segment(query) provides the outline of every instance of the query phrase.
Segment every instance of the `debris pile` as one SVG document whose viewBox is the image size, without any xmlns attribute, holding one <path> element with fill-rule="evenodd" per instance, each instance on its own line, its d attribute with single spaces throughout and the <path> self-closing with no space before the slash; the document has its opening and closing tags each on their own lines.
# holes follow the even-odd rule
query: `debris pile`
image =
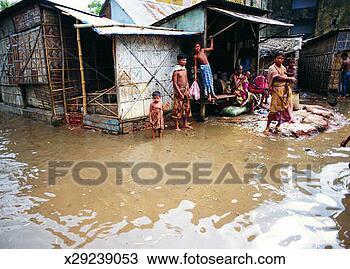
<svg viewBox="0 0 350 269">
<path fill-rule="evenodd" d="M 341 114 L 332 109 L 327 108 L 319 105 L 301 105 L 302 109 L 294 112 L 293 115 L 293 122 L 289 123 L 285 123 L 281 125 L 281 132 L 273 135 L 288 137 L 309 137 L 324 132 L 334 131 L 343 127 L 348 123 L 347 119 Z M 261 136 L 266 125 L 267 117 L 267 113 L 260 113 L 258 114 L 243 115 L 235 118 L 222 118 L 221 121 L 228 123 L 234 123 L 239 124 L 244 128 L 248 129 Z"/>
</svg>

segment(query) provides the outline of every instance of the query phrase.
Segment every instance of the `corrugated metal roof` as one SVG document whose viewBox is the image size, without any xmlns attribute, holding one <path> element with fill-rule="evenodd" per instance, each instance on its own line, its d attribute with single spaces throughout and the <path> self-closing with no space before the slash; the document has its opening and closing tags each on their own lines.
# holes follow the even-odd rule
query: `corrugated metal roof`
<svg viewBox="0 0 350 269">
<path fill-rule="evenodd" d="M 287 37 L 283 38 L 271 38 L 261 43 L 260 44 L 260 57 L 265 57 L 274 56 L 276 52 L 280 52 L 289 53 L 301 50 L 302 44 L 303 42 L 302 37 Z"/>
<path fill-rule="evenodd" d="M 116 2 L 130 17 L 136 24 L 143 25 L 150 25 L 174 13 L 185 8 L 182 6 L 163 3 L 149 0 L 110 0 Z"/>
<path fill-rule="evenodd" d="M 98 34 L 103 35 L 112 35 L 116 34 L 121 35 L 161 35 L 176 36 L 193 35 L 197 33 L 187 32 L 177 30 L 158 27 L 147 26 L 129 25 L 121 24 L 111 19 L 98 17 L 92 14 L 91 15 L 84 12 L 80 12 L 76 10 L 61 6 L 55 6 L 56 8 L 77 19 L 83 23 L 80 27 L 90 27 L 94 29 Z"/>
<path fill-rule="evenodd" d="M 253 22 L 263 24 L 273 25 L 289 27 L 295 26 L 292 24 L 290 24 L 275 20 L 260 16 L 246 14 L 232 11 L 230 11 L 218 8 L 208 8 L 210 9 L 217 12 L 239 19 Z"/>
<path fill-rule="evenodd" d="M 231 11 L 238 11 L 241 13 L 259 16 L 263 16 L 269 13 L 270 13 L 270 11 L 246 5 L 244 5 L 225 0 L 203 0 L 195 4 L 186 8 L 184 8 L 158 21 L 153 24 L 155 26 L 159 26 L 175 18 L 177 18 L 189 12 L 198 8 L 204 8 L 206 9 L 210 7 L 215 7 Z"/>
</svg>

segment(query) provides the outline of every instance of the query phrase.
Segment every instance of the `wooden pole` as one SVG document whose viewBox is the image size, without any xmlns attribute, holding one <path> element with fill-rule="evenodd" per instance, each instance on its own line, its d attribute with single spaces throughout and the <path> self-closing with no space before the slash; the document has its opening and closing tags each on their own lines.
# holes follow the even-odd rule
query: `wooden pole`
<svg viewBox="0 0 350 269">
<path fill-rule="evenodd" d="M 205 25 L 204 29 L 203 38 L 203 44 L 206 48 L 207 46 L 208 28 L 208 11 L 209 10 L 205 9 L 204 25 Z M 205 122 L 206 118 L 206 105 L 205 102 L 207 101 L 203 99 L 205 98 L 201 98 L 200 101 L 201 102 L 200 109 L 200 116 Z M 204 97 L 204 94 L 203 95 Z"/>
<path fill-rule="evenodd" d="M 86 90 L 86 85 L 84 72 L 83 57 L 81 43 L 80 29 L 78 27 L 76 30 L 77 37 L 78 53 L 80 67 L 81 81 L 82 90 L 83 102 L 83 114 L 86 115 L 87 113 L 87 109 Z"/>
<path fill-rule="evenodd" d="M 51 75 L 51 71 L 49 58 L 47 40 L 45 26 L 46 25 L 42 25 L 43 31 L 43 35 L 45 51 L 45 55 L 47 68 L 48 82 L 50 90 L 51 107 L 53 116 L 56 116 L 55 99 L 53 93 L 53 89 Z"/>
<path fill-rule="evenodd" d="M 61 14 L 59 12 L 59 21 L 60 33 L 61 47 L 61 51 L 62 69 L 62 93 L 64 108 L 64 114 L 67 115 L 67 104 L 66 97 L 65 78 L 65 50 L 63 34 Z"/>
<path fill-rule="evenodd" d="M 236 21 L 232 23 L 223 29 L 216 33 L 217 34 L 212 35 L 213 38 L 217 36 L 231 28 L 239 22 L 240 21 Z"/>
</svg>

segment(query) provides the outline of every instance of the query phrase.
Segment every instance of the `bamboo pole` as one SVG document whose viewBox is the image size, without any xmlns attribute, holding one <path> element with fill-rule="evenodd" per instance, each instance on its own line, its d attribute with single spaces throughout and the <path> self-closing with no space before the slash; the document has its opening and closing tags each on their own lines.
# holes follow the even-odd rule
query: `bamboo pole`
<svg viewBox="0 0 350 269">
<path fill-rule="evenodd" d="M 97 105 L 101 106 L 102 107 L 115 116 L 118 117 L 118 115 L 113 111 L 107 107 L 103 104 L 97 101 L 95 101 Z"/>
<path fill-rule="evenodd" d="M 218 32 L 216 34 L 212 35 L 212 39 L 213 38 L 217 36 L 231 28 L 236 25 L 239 21 L 236 21 L 230 24 L 226 27 Z"/>
<path fill-rule="evenodd" d="M 43 35 L 45 51 L 45 55 L 47 68 L 48 82 L 50 90 L 51 107 L 53 116 L 56 116 L 55 99 L 53 93 L 53 89 L 51 75 L 50 61 L 49 60 L 48 47 L 46 35 L 45 25 L 42 25 L 43 31 Z"/>
<path fill-rule="evenodd" d="M 59 13 L 59 24 L 60 32 L 61 48 L 62 72 L 62 93 L 64 108 L 64 114 L 67 115 L 67 102 L 66 97 L 65 78 L 65 50 L 62 25 L 61 13 Z"/>
<path fill-rule="evenodd" d="M 77 37 L 78 53 L 80 67 L 81 81 L 82 90 L 83 100 L 83 114 L 86 115 L 87 113 L 87 109 L 86 90 L 86 85 L 84 71 L 83 59 L 81 43 L 80 29 L 78 27 L 76 30 Z"/>
<path fill-rule="evenodd" d="M 112 86 L 112 87 L 103 92 L 99 94 L 97 94 L 99 95 L 93 98 L 93 99 L 88 102 L 88 104 L 92 103 L 93 102 L 99 98 L 105 95 L 109 92 L 115 88 L 115 86 Z"/>
</svg>

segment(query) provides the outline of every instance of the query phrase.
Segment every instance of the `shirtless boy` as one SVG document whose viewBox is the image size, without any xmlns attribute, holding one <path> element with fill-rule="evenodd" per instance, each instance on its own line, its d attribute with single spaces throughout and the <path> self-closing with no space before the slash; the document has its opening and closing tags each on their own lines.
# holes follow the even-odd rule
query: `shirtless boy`
<svg viewBox="0 0 350 269">
<path fill-rule="evenodd" d="M 197 69 L 199 63 L 204 89 L 204 94 L 207 99 L 211 102 L 213 98 L 217 98 L 214 92 L 213 77 L 212 72 L 206 53 L 214 50 L 214 46 L 213 37 L 210 38 L 211 42 L 211 46 L 208 48 L 202 48 L 200 43 L 196 43 L 195 45 L 194 66 L 194 78 L 196 82 L 197 80 Z"/>
<path fill-rule="evenodd" d="M 342 74 L 341 72 L 342 80 L 341 78 L 342 86 L 342 92 L 341 94 L 344 99 L 348 94 L 349 92 L 350 82 L 350 59 L 347 53 L 345 52 L 343 52 L 341 56 L 341 57 L 343 61 L 341 69 Z"/>
<path fill-rule="evenodd" d="M 180 128 L 179 121 L 183 118 L 183 128 L 192 129 L 188 122 L 188 118 L 191 116 L 190 102 L 189 85 L 186 67 L 187 61 L 187 55 L 180 53 L 177 58 L 178 62 L 173 71 L 172 79 L 174 90 L 174 105 L 173 112 L 172 116 L 175 122 L 175 129 L 178 131 L 182 130 Z"/>
</svg>

